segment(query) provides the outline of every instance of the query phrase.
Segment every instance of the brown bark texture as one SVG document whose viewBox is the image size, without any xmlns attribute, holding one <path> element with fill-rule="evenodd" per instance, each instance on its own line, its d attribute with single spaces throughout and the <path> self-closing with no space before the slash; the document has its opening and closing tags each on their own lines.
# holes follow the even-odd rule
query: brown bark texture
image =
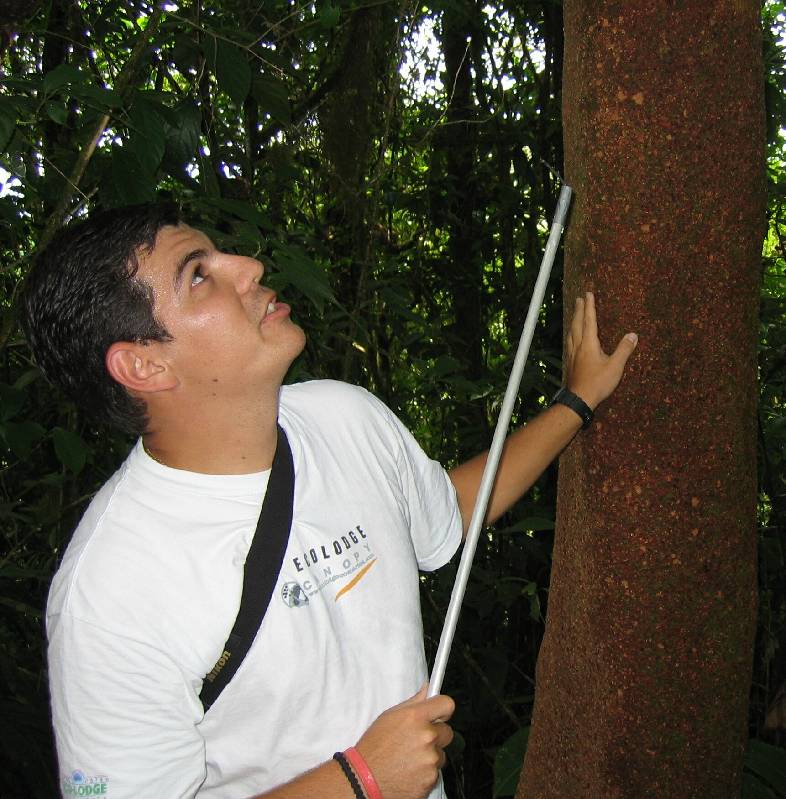
<svg viewBox="0 0 786 799">
<path fill-rule="evenodd" d="M 629 329 L 640 333 L 640 342 L 618 391 L 597 413 L 595 424 L 575 440 L 561 458 L 556 533 L 546 632 L 538 660 L 533 724 L 517 799 L 699 799 L 739 797 L 756 615 L 756 366 L 760 256 L 765 220 L 764 122 L 759 4 L 753 0 L 657 0 L 647 3 L 600 0 L 565 0 L 565 61 L 563 107 L 567 180 L 576 191 L 566 242 L 565 282 L 566 316 L 579 292 L 596 291 L 601 338 L 608 352 Z"/>
</svg>

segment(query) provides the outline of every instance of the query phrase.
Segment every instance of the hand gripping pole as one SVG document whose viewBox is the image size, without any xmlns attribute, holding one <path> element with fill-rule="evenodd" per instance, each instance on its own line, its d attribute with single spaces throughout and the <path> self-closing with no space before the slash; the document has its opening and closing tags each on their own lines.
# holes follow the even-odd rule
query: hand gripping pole
<svg viewBox="0 0 786 799">
<path fill-rule="evenodd" d="M 543 298 L 564 226 L 573 189 L 563 184 L 559 197 L 557 207 L 531 300 L 486 463 L 482 476 L 477 497 L 440 639 L 428 690 L 429 698 L 440 693 L 448 659 L 476 548 L 486 512 L 513 409 L 518 393 Z"/>
</svg>

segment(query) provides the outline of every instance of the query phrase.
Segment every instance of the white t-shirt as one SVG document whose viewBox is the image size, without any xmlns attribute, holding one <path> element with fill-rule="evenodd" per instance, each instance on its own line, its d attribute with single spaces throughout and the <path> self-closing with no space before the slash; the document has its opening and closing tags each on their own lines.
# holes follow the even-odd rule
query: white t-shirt
<svg viewBox="0 0 786 799">
<path fill-rule="evenodd" d="M 165 467 L 147 456 L 140 443 L 93 500 L 76 531 L 52 585 L 47 610 L 51 696 L 63 795 L 129 799 L 144 796 L 239 799 L 267 790 L 315 766 L 354 743 L 381 712 L 417 692 L 426 679 L 418 589 L 418 568 L 431 571 L 447 562 L 460 544 L 461 524 L 454 489 L 441 465 L 428 459 L 405 428 L 385 406 L 363 390 L 330 380 L 283 387 L 279 420 L 288 435 L 295 466 L 294 521 L 281 572 L 262 626 L 242 666 L 206 715 L 198 699 L 204 677 L 219 657 L 239 608 L 245 562 L 270 472 L 235 476 L 197 474 Z M 431 796 L 444 795 L 439 785 Z"/>
</svg>

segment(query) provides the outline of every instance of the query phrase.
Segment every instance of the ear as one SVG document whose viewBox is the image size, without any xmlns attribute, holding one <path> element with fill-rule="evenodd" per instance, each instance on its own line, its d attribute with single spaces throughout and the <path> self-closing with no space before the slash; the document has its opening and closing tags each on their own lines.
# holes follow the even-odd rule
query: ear
<svg viewBox="0 0 786 799">
<path fill-rule="evenodd" d="M 115 342 L 108 349 L 105 358 L 106 368 L 113 379 L 130 390 L 142 393 L 150 393 L 168 390 L 178 386 L 178 381 L 168 364 L 154 344 L 148 344 L 128 342 Z"/>
</svg>

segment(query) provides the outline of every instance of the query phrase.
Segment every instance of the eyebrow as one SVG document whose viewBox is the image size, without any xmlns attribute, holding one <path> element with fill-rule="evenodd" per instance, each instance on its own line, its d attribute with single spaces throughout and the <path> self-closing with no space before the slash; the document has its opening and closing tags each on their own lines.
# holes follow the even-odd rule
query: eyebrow
<svg viewBox="0 0 786 799">
<path fill-rule="evenodd" d="M 184 272 L 192 261 L 206 258 L 208 254 L 208 250 L 204 248 L 200 248 L 191 251 L 184 255 L 178 262 L 175 269 L 173 284 L 176 292 L 180 289 L 182 282 Z"/>
</svg>

